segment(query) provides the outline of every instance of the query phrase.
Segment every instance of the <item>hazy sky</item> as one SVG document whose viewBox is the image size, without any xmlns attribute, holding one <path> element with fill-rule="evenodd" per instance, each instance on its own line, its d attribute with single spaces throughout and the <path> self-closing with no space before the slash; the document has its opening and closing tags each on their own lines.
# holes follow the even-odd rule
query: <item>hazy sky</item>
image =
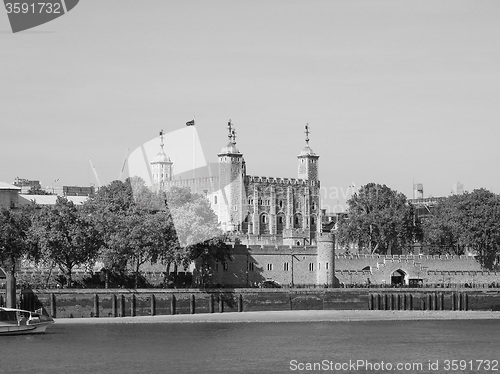
<svg viewBox="0 0 500 374">
<path fill-rule="evenodd" d="M 320 176 L 331 209 L 338 198 L 341 205 L 351 183 L 358 186 L 371 182 L 383 183 L 412 197 L 412 181 L 423 183 L 425 196 L 448 195 L 454 182 L 461 181 L 467 190 L 482 187 L 500 193 L 500 176 L 498 172 L 500 127 L 500 1 L 395 1 L 292 1 L 251 1 L 81 0 L 78 6 L 62 18 L 28 31 L 12 35 L 5 10 L 0 10 L 0 180 L 12 183 L 16 176 L 40 180 L 43 186 L 56 185 L 88 185 L 96 182 L 87 160 L 90 156 L 103 183 L 118 178 L 126 151 L 154 138 L 162 128 L 167 132 L 182 128 L 195 114 L 199 136 L 207 161 L 216 161 L 217 152 L 227 143 L 226 124 L 230 117 L 236 125 L 238 145 L 251 175 L 286 177 L 297 176 L 297 155 L 304 146 L 304 124 L 311 124 L 311 147 L 320 157 Z"/>
</svg>

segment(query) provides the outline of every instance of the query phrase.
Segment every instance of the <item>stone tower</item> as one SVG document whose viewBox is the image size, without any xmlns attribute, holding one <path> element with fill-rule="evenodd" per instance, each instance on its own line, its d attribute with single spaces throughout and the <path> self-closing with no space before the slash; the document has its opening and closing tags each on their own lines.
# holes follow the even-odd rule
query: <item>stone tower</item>
<svg viewBox="0 0 500 374">
<path fill-rule="evenodd" d="M 247 201 L 244 195 L 244 185 L 245 163 L 242 155 L 236 147 L 236 133 L 230 120 L 228 123 L 228 134 L 229 142 L 221 151 L 218 155 L 219 161 L 219 180 L 220 186 L 219 203 L 217 208 L 219 219 L 225 231 L 230 231 L 239 230 L 243 221 L 243 201 Z"/>
<path fill-rule="evenodd" d="M 319 177 L 318 172 L 318 162 L 319 156 L 315 154 L 309 146 L 309 125 L 305 125 L 306 141 L 306 145 L 298 156 L 298 179 L 307 180 L 317 181 Z"/>
<path fill-rule="evenodd" d="M 152 182 L 154 187 L 159 190 L 164 188 L 165 183 L 172 180 L 173 170 L 173 163 L 168 156 L 164 153 L 163 130 L 160 130 L 160 144 L 161 150 L 156 156 L 153 162 L 151 162 L 152 176 Z"/>
<path fill-rule="evenodd" d="M 337 282 L 335 276 L 335 265 L 334 236 L 331 232 L 318 233 L 317 240 L 317 248 L 316 281 L 317 285 L 327 285 L 327 287 L 335 287 Z"/>
</svg>

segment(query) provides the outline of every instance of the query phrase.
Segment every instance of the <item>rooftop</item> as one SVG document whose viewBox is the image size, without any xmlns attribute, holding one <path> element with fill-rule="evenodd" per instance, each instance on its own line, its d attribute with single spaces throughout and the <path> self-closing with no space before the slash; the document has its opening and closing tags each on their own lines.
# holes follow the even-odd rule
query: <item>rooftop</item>
<svg viewBox="0 0 500 374">
<path fill-rule="evenodd" d="M 21 190 L 21 188 L 5 182 L 0 181 L 0 190 Z"/>
<path fill-rule="evenodd" d="M 58 197 L 57 195 L 34 195 L 20 194 L 19 205 L 26 205 L 30 203 L 30 202 L 34 203 L 38 205 L 55 205 Z M 69 201 L 73 202 L 76 205 L 80 205 L 84 203 L 88 198 L 87 196 L 66 196 L 65 198 Z"/>
</svg>

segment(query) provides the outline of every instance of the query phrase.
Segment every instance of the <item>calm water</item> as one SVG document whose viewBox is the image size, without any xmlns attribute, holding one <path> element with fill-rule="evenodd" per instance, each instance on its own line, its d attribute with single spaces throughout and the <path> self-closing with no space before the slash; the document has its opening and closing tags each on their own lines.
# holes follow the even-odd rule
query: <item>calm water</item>
<svg viewBox="0 0 500 374">
<path fill-rule="evenodd" d="M 445 372 L 442 365 L 445 359 L 473 360 L 480 359 L 500 359 L 500 325 L 499 321 L 481 320 L 477 321 L 417 321 L 282 323 L 221 323 L 167 324 L 51 325 L 44 335 L 0 337 L 0 373 L 208 373 L 253 373 L 298 372 L 290 370 L 290 361 L 305 362 L 364 360 L 374 362 L 424 362 L 424 370 L 418 372 Z M 433 371 L 428 369 L 428 360 L 440 360 L 440 371 Z M 459 373 L 486 372 L 467 369 Z M 327 371 L 345 373 L 349 371 Z"/>
</svg>

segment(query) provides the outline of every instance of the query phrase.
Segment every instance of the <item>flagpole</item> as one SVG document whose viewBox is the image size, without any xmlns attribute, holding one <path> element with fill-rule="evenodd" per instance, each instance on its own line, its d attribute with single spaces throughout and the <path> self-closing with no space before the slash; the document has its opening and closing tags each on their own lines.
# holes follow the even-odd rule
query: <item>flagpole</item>
<svg viewBox="0 0 500 374">
<path fill-rule="evenodd" d="M 195 179 L 196 161 L 196 135 L 195 120 L 195 116 L 193 116 L 193 155 L 193 179 Z"/>
</svg>

